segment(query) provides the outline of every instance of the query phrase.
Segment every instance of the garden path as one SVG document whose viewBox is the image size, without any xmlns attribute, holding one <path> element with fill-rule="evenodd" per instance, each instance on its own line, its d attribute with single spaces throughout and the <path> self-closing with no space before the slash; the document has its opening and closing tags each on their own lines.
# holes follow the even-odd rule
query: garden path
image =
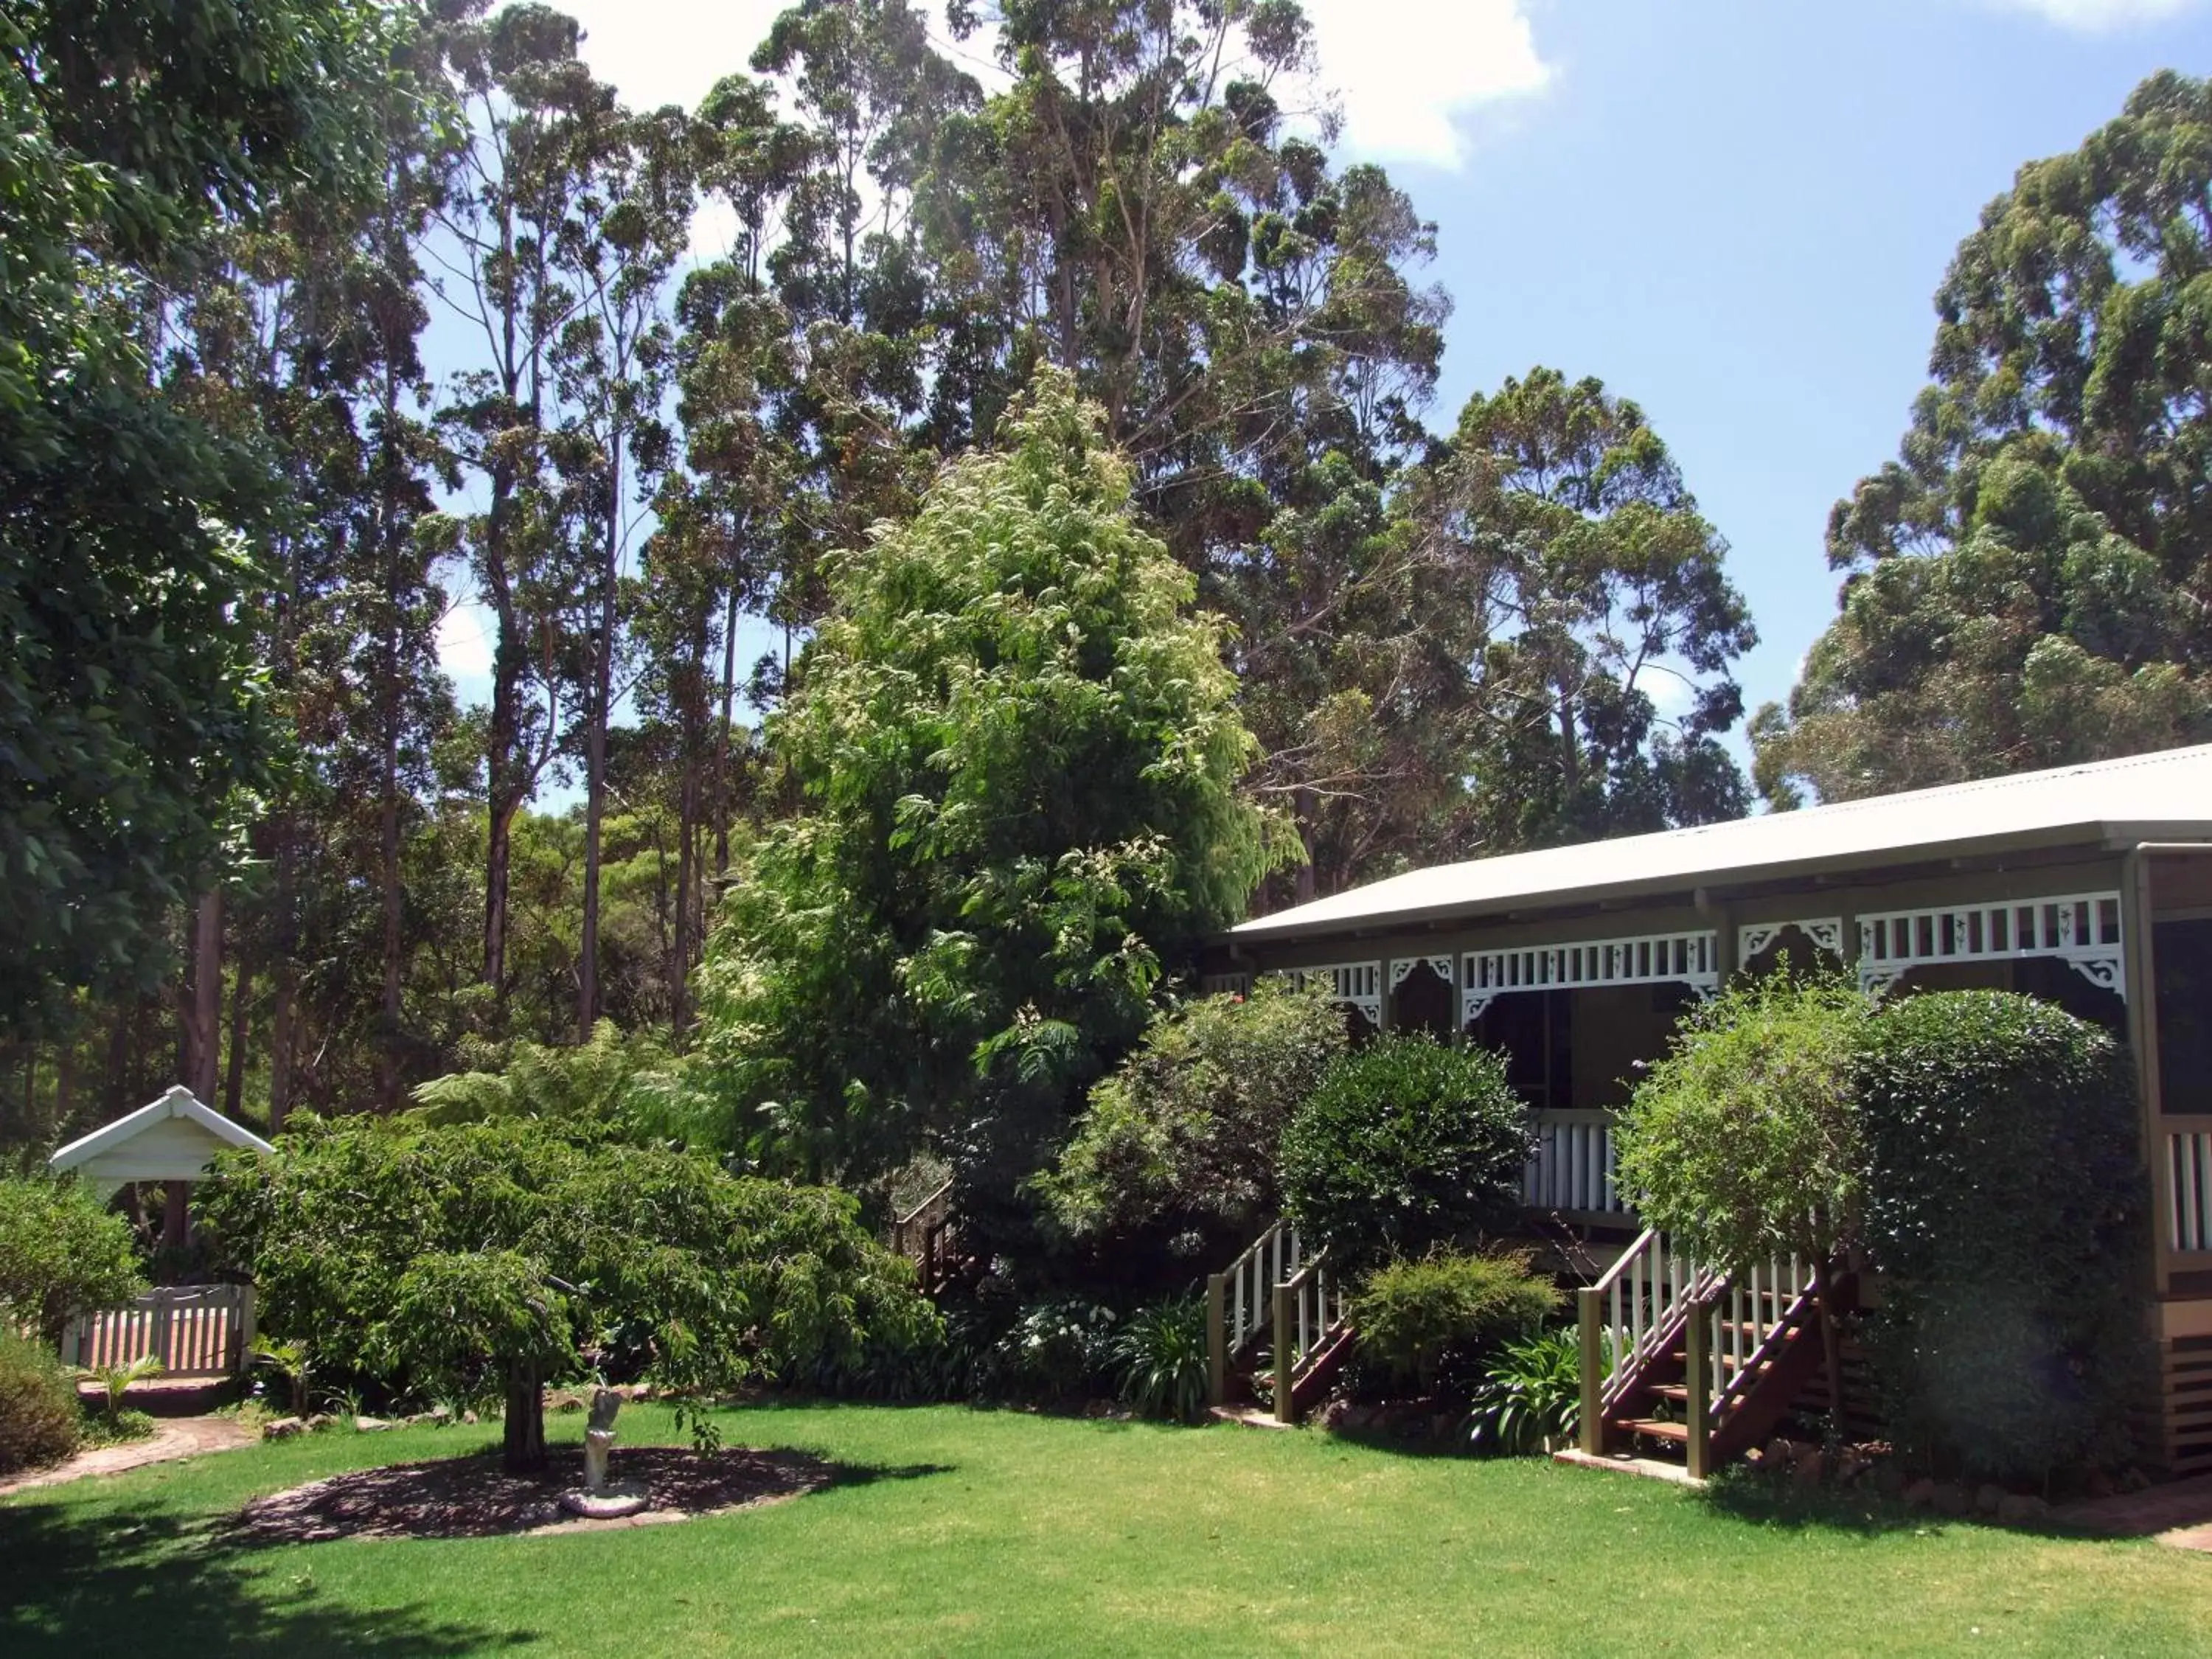
<svg viewBox="0 0 2212 1659">
<path fill-rule="evenodd" d="M 144 1439 L 85 1451 L 61 1464 L 0 1482 L 0 1498 L 17 1492 L 95 1475 L 116 1474 L 149 1464 L 235 1449 L 255 1443 L 256 1437 L 232 1417 L 203 1416 L 157 1420 L 156 1432 Z"/>
<path fill-rule="evenodd" d="M 2125 1536 L 2151 1536 L 2172 1547 L 2212 1553 L 2212 1475 L 2147 1488 L 2142 1492 L 2063 1505 L 2053 1512 L 2053 1519 L 2069 1525 Z"/>
</svg>

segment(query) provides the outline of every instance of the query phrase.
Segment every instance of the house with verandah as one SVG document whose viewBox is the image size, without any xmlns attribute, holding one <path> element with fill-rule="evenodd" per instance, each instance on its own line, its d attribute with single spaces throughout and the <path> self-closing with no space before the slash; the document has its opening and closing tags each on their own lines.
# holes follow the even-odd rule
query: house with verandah
<svg viewBox="0 0 2212 1659">
<path fill-rule="evenodd" d="M 2135 1057 L 2155 1272 L 2144 1312 L 2160 1356 L 2159 1456 L 2174 1474 L 2212 1470 L 2212 744 L 1615 840 L 1421 869 L 1245 922 L 1214 943 L 1203 966 L 1206 990 L 1243 990 L 1257 975 L 1284 974 L 1328 986 L 1358 1030 L 1416 1028 L 1499 1049 L 1533 1112 L 1537 1145 L 1523 1179 L 1531 1225 L 1571 1230 L 1607 1267 L 1582 1295 L 1587 1364 L 1584 1445 L 1645 1429 L 1686 1442 L 1693 1467 L 1752 1443 L 1802 1370 L 1810 1280 L 1802 1264 L 1777 1262 L 1731 1283 L 1670 1255 L 1666 1239 L 1639 1229 L 1613 1182 L 1612 1123 L 1639 1065 L 1660 1055 L 1681 1012 L 1738 973 L 1790 959 L 1840 961 L 1874 994 L 1982 988 L 2032 993 L 2112 1030 Z M 1331 1347 L 1335 1321 L 1325 1272 L 1279 1230 L 1212 1284 L 1217 1390 L 1239 1345 L 1269 1346 L 1276 1359 L 1278 1410 L 1290 1415 Z M 1291 1339 L 1266 1342 L 1279 1320 Z"/>
</svg>

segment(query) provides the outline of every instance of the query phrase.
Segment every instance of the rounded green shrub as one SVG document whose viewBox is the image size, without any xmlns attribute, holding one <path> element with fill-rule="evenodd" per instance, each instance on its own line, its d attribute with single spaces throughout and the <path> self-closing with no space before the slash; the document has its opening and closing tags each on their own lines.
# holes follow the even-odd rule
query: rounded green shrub
<svg viewBox="0 0 2212 1659">
<path fill-rule="evenodd" d="M 1865 1247 L 1884 1275 L 1884 1300 L 1869 1333 L 1893 1431 L 1910 1450 L 1972 1477 L 1998 1481 L 2045 1480 L 2061 1468 L 2120 1464 L 2135 1454 L 2130 1424 L 2150 1395 L 2144 1299 L 2148 1281 L 2144 1176 L 2139 1160 L 2136 1097 L 2127 1057 L 2106 1033 L 2045 1001 L 1994 991 L 1911 996 L 1882 1011 L 1868 1030 L 1856 1077 L 1866 1151 Z"/>
<path fill-rule="evenodd" d="M 1308 1237 L 1320 1240 L 1348 1266 L 1372 1266 L 1394 1257 L 1423 1255 L 1437 1246 L 1466 1245 L 1518 1219 L 1522 1174 L 1532 1145 L 1528 1107 L 1507 1083 L 1502 1056 L 1479 1050 L 1451 1048 L 1424 1034 L 1389 1034 L 1334 1062 L 1285 1131 L 1279 1164 L 1285 1209 Z"/>
<path fill-rule="evenodd" d="M 1037 1180 L 1034 1188 L 1061 1228 L 1078 1240 L 1125 1240 L 1152 1229 L 1200 1225 L 1247 1237 L 1279 1213 L 1275 1156 L 1285 1125 L 1347 1045 L 1344 1014 L 1321 992 L 1262 980 L 1249 999 L 1224 995 L 1202 999 L 1157 1016 L 1139 1046 L 1091 1091 L 1087 1109 L 1053 1170 Z"/>
<path fill-rule="evenodd" d="M 144 1288 L 131 1230 L 124 1217 L 111 1212 L 76 1179 L 40 1176 L 0 1177 L 0 1322 L 29 1325 L 51 1346 L 58 1346 L 70 1315 L 125 1303 Z"/>
<path fill-rule="evenodd" d="M 58 1359 L 38 1344 L 0 1327 L 0 1476 L 56 1462 L 75 1453 L 82 1437 L 83 1417 L 74 1383 Z"/>
<path fill-rule="evenodd" d="M 1439 1251 L 1425 1257 L 1390 1262 L 1370 1273 L 1349 1300 L 1346 1313 L 1365 1358 L 1389 1370 L 1394 1381 L 1431 1392 L 1443 1371 L 1467 1370 L 1502 1343 L 1534 1334 L 1557 1310 L 1562 1299 L 1553 1283 L 1533 1271 L 1528 1255 L 1520 1252 L 1470 1253 Z"/>
</svg>

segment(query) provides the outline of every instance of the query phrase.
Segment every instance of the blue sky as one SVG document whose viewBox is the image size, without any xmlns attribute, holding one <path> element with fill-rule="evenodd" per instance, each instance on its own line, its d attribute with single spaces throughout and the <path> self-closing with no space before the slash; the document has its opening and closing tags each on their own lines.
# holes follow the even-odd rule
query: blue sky
<svg viewBox="0 0 2212 1659">
<path fill-rule="evenodd" d="M 1800 657 L 1833 611 L 1835 581 L 1821 555 L 1829 506 L 1893 451 L 1924 374 L 1934 322 L 1929 301 L 1954 247 L 2023 161 L 2073 148 L 2156 68 L 2212 72 L 2212 0 L 1305 0 L 1319 35 L 1322 75 L 1345 115 L 1340 158 L 1382 160 L 1440 230 L 1435 275 L 1455 301 L 1433 425 L 1448 428 L 1467 395 L 1540 364 L 1591 375 L 1643 404 L 1722 533 L 1765 641 L 1741 669 L 1749 705 L 1786 696 Z M 772 0 L 572 0 L 589 63 L 635 105 L 695 101 L 718 75 L 741 67 L 778 7 Z M 485 694 L 480 617 L 463 606 L 445 630 L 446 659 L 466 696 Z"/>
</svg>

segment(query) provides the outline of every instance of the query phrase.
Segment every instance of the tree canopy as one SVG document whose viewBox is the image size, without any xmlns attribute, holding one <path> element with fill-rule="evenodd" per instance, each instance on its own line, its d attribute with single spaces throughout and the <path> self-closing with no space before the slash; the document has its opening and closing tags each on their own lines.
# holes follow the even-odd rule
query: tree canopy
<svg viewBox="0 0 2212 1659">
<path fill-rule="evenodd" d="M 2167 70 L 2136 88 L 2121 115 L 2071 153 L 2028 164 L 1959 248 L 1936 298 L 1939 323 L 1929 371 L 1899 458 L 1861 482 L 1829 521 L 1828 562 L 1846 574 L 1838 619 L 1814 646 L 1787 707 L 1762 708 L 1755 724 L 1759 788 L 1778 804 L 1837 799 L 2199 741 L 2212 734 L 2203 605 L 2212 581 L 2206 550 L 2212 503 L 2203 483 L 2212 433 L 2204 391 L 2212 374 L 2212 84 Z"/>
<path fill-rule="evenodd" d="M 542 1383 L 575 1374 L 587 1362 L 635 1365 L 648 1378 L 686 1391 L 726 1389 L 758 1372 L 857 1352 L 862 1341 L 919 1340 L 933 1317 L 913 1291 L 911 1266 L 883 1250 L 857 1223 L 857 1201 L 840 1192 L 727 1176 L 705 1158 L 622 1145 L 577 1126 L 520 1120 L 461 1127 L 404 1127 L 364 1117 L 333 1123 L 301 1116 L 271 1153 L 224 1159 L 203 1201 L 221 1260 L 254 1276 L 263 1328 L 307 1343 L 319 1370 L 372 1378 L 394 1392 L 466 1401 L 504 1397 L 507 1467 L 533 1468 L 544 1462 Z"/>
<path fill-rule="evenodd" d="M 1142 1030 L 1164 973 L 1186 945 L 1235 918 L 1281 844 L 1236 786 L 1254 753 L 1220 656 L 1218 621 L 1190 610 L 1193 580 L 1128 515 L 1128 476 L 1063 374 L 1048 370 L 1006 419 L 1004 451 L 954 463 L 931 488 L 915 518 L 832 563 L 833 608 L 799 665 L 792 706 L 770 726 L 771 748 L 809 811 L 768 827 L 737 872 L 702 973 L 703 1071 L 736 1148 L 770 1167 L 856 1175 L 885 1168 L 933 1133 L 979 1186 L 1004 1194 L 1042 1163 L 1079 1091 Z"/>
</svg>

